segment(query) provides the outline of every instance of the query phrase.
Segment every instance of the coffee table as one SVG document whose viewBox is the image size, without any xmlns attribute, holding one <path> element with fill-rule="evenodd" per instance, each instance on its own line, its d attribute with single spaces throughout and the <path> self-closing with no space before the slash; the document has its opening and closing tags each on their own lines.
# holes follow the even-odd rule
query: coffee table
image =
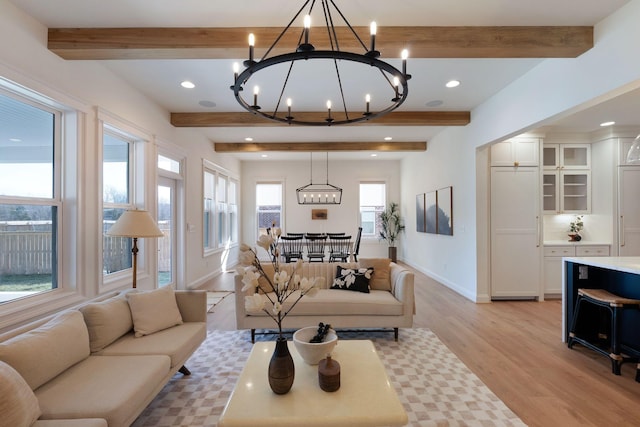
<svg viewBox="0 0 640 427">
<path fill-rule="evenodd" d="M 333 426 L 402 426 L 407 424 L 408 417 L 389 379 L 372 342 L 367 340 L 340 340 L 331 355 L 341 366 L 341 388 L 334 393 L 323 392 L 318 385 L 317 365 L 307 365 L 298 354 L 293 343 L 289 341 L 289 348 L 295 363 L 295 380 L 292 388 L 286 395 L 276 395 L 269 387 L 267 375 L 268 364 L 275 346 L 275 342 L 259 342 L 254 345 L 250 355 L 218 423 L 219 427 L 292 426 L 316 427 Z"/>
</svg>

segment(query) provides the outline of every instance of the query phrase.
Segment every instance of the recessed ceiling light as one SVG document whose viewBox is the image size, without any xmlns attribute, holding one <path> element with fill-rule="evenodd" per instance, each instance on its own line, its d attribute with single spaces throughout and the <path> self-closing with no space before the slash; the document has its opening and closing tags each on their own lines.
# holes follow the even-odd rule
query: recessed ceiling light
<svg viewBox="0 0 640 427">
<path fill-rule="evenodd" d="M 389 136 L 388 136 L 383 139 L 386 141 L 391 141 L 393 138 Z"/>
<path fill-rule="evenodd" d="M 261 154 L 262 159 L 263 158 L 267 158 L 269 156 L 266 154 Z"/>
<path fill-rule="evenodd" d="M 371 156 L 372 157 L 376 157 L 379 156 L 375 153 L 372 153 Z"/>
<path fill-rule="evenodd" d="M 22 142 L 22 140 L 18 138 L 10 138 L 9 141 L 14 142 Z"/>
<path fill-rule="evenodd" d="M 604 127 L 611 126 L 615 124 L 615 121 L 607 121 L 609 122 L 604 122 L 599 125 L 602 127 Z"/>
<path fill-rule="evenodd" d="M 460 81 L 456 80 L 452 80 L 448 82 L 447 81 L 446 86 L 448 88 L 454 88 L 460 85 Z"/>
<path fill-rule="evenodd" d="M 195 88 L 195 84 L 190 81 L 184 81 L 180 83 L 183 88 L 191 89 Z"/>
<path fill-rule="evenodd" d="M 425 105 L 428 107 L 438 107 L 442 105 L 443 103 L 443 101 L 441 100 L 434 100 L 427 102 Z"/>
<path fill-rule="evenodd" d="M 212 101 L 205 100 L 201 100 L 200 102 L 199 100 L 199 105 L 203 107 L 212 108 L 216 107 L 216 103 Z"/>
<path fill-rule="evenodd" d="M 246 137 L 244 140 L 247 142 L 252 142 L 253 140 L 253 138 L 251 137 Z"/>
</svg>

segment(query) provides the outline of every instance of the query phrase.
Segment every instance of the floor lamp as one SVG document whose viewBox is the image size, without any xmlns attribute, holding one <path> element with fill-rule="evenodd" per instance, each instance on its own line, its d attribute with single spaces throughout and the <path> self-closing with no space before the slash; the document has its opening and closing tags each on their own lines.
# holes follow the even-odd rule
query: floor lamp
<svg viewBox="0 0 640 427">
<path fill-rule="evenodd" d="M 108 236 L 129 237 L 133 238 L 132 255 L 132 260 L 133 278 L 132 287 L 136 289 L 137 267 L 137 255 L 138 251 L 137 242 L 137 238 L 163 237 L 164 235 L 157 225 L 155 221 L 151 216 L 147 210 L 126 210 L 106 233 Z"/>
</svg>

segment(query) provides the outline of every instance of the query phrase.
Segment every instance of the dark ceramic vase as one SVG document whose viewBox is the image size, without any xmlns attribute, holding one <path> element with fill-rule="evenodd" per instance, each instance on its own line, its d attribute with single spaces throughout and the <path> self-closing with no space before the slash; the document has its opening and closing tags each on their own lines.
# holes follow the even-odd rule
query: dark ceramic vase
<svg viewBox="0 0 640 427">
<path fill-rule="evenodd" d="M 295 374 L 295 368 L 293 360 L 288 348 L 287 338 L 279 337 L 276 342 L 275 349 L 269 364 L 268 373 L 269 384 L 273 392 L 277 394 L 287 394 L 293 385 Z"/>
</svg>

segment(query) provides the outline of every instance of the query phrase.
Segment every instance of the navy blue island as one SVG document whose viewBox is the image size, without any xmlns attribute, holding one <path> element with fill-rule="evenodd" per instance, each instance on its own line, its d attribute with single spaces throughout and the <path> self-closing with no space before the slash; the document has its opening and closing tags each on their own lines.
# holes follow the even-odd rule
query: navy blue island
<svg viewBox="0 0 640 427">
<path fill-rule="evenodd" d="M 562 328 L 562 341 L 567 343 L 569 328 L 572 322 L 577 294 L 579 288 L 596 289 L 604 289 L 622 297 L 640 299 L 640 257 L 564 257 L 563 261 Z M 640 353 L 640 310 L 625 310 L 622 317 L 620 335 L 623 351 L 638 357 Z M 594 323 L 599 322 L 598 313 L 594 310 L 587 318 Z M 581 308 L 580 324 L 584 316 Z"/>
</svg>

